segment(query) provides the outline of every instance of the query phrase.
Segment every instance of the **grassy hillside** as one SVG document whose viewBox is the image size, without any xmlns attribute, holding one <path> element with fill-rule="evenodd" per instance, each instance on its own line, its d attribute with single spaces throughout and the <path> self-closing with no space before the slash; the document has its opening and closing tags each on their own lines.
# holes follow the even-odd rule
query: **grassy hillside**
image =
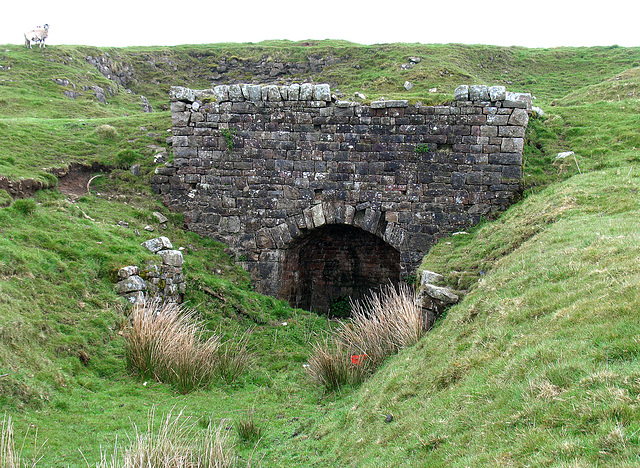
<svg viewBox="0 0 640 468">
<path fill-rule="evenodd" d="M 28 200 L 0 199 L 12 204 L 0 210 L 0 408 L 13 417 L 18 441 L 30 428 L 24 452 L 29 456 L 34 427 L 46 448 L 39 466 L 95 466 L 101 453 L 133 433 L 132 423 L 145 428 L 148 411 L 155 405 L 157 415 L 179 408 L 194 420 L 199 435 L 210 421 L 223 422 L 235 440 L 241 466 L 634 466 L 638 463 L 640 382 L 637 286 L 639 282 L 637 217 L 640 206 L 639 105 L 636 92 L 640 49 L 622 47 L 535 49 L 482 46 L 401 44 L 366 46 L 340 41 L 271 41 L 262 43 L 114 49 L 74 46 L 29 50 L 16 46 L 0 46 L 0 177 L 41 179 L 47 188 Z M 290 80 L 328 82 L 345 98 L 362 91 L 368 99 L 401 97 L 425 103 L 447 101 L 459 83 L 504 84 L 509 90 L 532 92 L 546 114 L 530 122 L 525 158 L 525 197 L 498 219 L 441 242 L 425 258 L 423 267 L 443 273 L 449 286 L 469 292 L 416 347 L 402 351 L 362 386 L 327 395 L 311 383 L 303 370 L 314 340 L 333 325 L 325 319 L 252 292 L 250 281 L 221 245 L 182 230 L 183 220 L 157 203 L 147 184 L 155 153 L 165 151 L 170 119 L 165 107 L 169 85 L 210 88 L 213 79 L 252 81 L 230 63 L 309 63 L 320 60 L 330 64 L 320 70 L 274 77 L 275 82 Z M 114 292 L 113 279 L 118 267 L 150 259 L 139 242 L 163 234 L 184 250 L 189 302 L 206 325 L 229 339 L 250 328 L 253 365 L 233 384 L 217 381 L 209 387 L 183 396 L 171 385 L 137 379 L 125 369 L 123 328 L 127 323 L 126 306 Z M 93 182 L 91 194 L 70 198 L 55 188 L 56 179 L 46 171 L 74 163 L 91 165 L 104 174 Z M 258 424 L 260 437 L 243 437 L 234 427 L 249 420 Z M 102 58 L 114 75 L 109 80 L 87 58 Z M 167 229 L 162 231 L 152 213 L 159 210 L 171 218 Z M 156 112 L 142 112 L 142 95 L 149 99 Z M 142 165 L 139 178 L 127 170 L 135 163 Z M 576 156 L 557 160 L 556 153 L 569 150 Z M 408 93 L 403 86 L 406 80 L 415 84 Z"/>
<path fill-rule="evenodd" d="M 637 466 L 640 427 L 639 302 L 637 292 L 640 276 L 637 219 L 640 208 L 638 167 L 631 171 L 609 170 L 577 176 L 529 197 L 497 221 L 437 245 L 424 260 L 423 267 L 446 273 L 453 287 L 472 286 L 464 301 L 450 310 L 423 342 L 392 360 L 339 411 L 317 429 L 331 450 L 333 463 L 347 466 L 495 466 Z M 387 414 L 395 415 L 391 424 L 383 422 Z"/>
</svg>

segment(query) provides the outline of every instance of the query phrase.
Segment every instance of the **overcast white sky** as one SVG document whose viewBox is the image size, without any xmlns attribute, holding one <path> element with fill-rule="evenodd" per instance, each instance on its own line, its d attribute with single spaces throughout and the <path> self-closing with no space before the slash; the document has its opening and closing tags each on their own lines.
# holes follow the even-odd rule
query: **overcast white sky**
<svg viewBox="0 0 640 468">
<path fill-rule="evenodd" d="M 0 10 L 0 44 L 23 44 L 23 32 L 45 23 L 51 25 L 47 44 L 77 44 L 101 46 L 167 45 L 227 42 L 257 42 L 269 39 L 342 39 L 363 44 L 399 42 L 488 44 L 509 46 L 542 47 L 611 45 L 640 46 L 640 3 L 636 0 L 610 0 L 605 2 L 550 0 L 525 1 L 481 0 L 467 0 L 431 2 L 427 0 L 323 0 L 315 1 L 293 0 L 209 0 L 179 1 L 113 0 L 102 2 L 71 0 L 8 0 Z"/>
</svg>

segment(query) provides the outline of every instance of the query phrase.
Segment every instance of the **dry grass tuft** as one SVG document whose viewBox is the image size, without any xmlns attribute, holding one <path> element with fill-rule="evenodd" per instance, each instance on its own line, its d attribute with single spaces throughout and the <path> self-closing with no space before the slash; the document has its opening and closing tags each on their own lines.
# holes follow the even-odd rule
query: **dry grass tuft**
<svg viewBox="0 0 640 468">
<path fill-rule="evenodd" d="M 389 356 L 404 348 L 414 345 L 426 332 L 422 309 L 412 289 L 406 285 L 401 285 L 398 289 L 390 285 L 377 292 L 372 292 L 368 299 L 351 303 L 352 316 L 338 327 L 333 336 L 314 344 L 308 367 L 312 379 L 329 391 L 335 390 L 347 383 L 355 384 L 360 382 Z"/>
<path fill-rule="evenodd" d="M 250 332 L 243 334 L 238 341 L 232 340 L 221 344 L 220 337 L 214 334 L 204 339 L 204 325 L 196 319 L 193 311 L 174 303 L 155 301 L 150 301 L 145 304 L 135 307 L 130 317 L 130 324 L 125 330 L 126 345 L 125 352 L 128 368 L 144 378 L 153 378 L 159 381 L 174 384 L 181 393 L 187 393 L 197 388 L 208 386 L 214 377 L 218 375 L 228 382 L 233 381 L 250 364 L 250 355 L 247 349 Z"/>
<path fill-rule="evenodd" d="M 118 137 L 118 133 L 117 129 L 112 126 L 107 124 L 103 124 L 96 128 L 95 133 L 98 137 L 107 140 L 114 140 Z"/>
<path fill-rule="evenodd" d="M 6 414 L 2 421 L 0 439 L 0 468 L 8 468 L 21 467 L 20 456 L 15 451 L 13 427 L 12 421 L 10 415 L 7 420 Z"/>
<path fill-rule="evenodd" d="M 311 378 L 319 385 L 330 391 L 338 390 L 342 386 L 348 384 L 357 384 L 363 380 L 367 369 L 369 368 L 369 364 L 364 362 L 360 365 L 354 364 L 350 357 L 351 353 L 344 343 L 335 337 L 325 337 L 324 341 L 320 341 L 313 344 L 311 355 L 308 362 L 308 368 Z"/>
<path fill-rule="evenodd" d="M 248 349 L 248 342 L 251 336 L 252 329 L 223 343 L 217 334 L 211 334 L 208 338 L 204 338 L 204 324 L 196 319 L 194 311 L 175 303 L 154 300 L 135 307 L 130 315 L 130 324 L 125 330 L 126 345 L 125 352 L 128 368 L 144 378 L 153 378 L 159 381 L 173 384 L 182 393 L 187 393 L 197 388 L 207 387 L 217 375 L 228 383 L 232 382 L 250 365 L 252 357 Z"/>
<path fill-rule="evenodd" d="M 542 379 L 529 383 L 528 393 L 530 397 L 537 399 L 550 400 L 558 398 L 562 391 L 561 388 L 553 384 L 547 379 Z"/>
<path fill-rule="evenodd" d="M 13 423 L 11 416 L 4 415 L 0 426 L 0 468 L 31 468 L 36 467 L 41 458 L 39 454 L 43 446 L 37 446 L 37 432 L 34 441 L 32 458 L 29 460 L 23 459 L 22 454 L 23 444 L 19 451 L 16 451 L 15 446 Z"/>
<path fill-rule="evenodd" d="M 194 426 L 188 417 L 183 416 L 182 411 L 175 416 L 170 412 L 161 419 L 159 429 L 155 429 L 155 411 L 153 408 L 149 415 L 146 432 L 141 432 L 135 427 L 135 436 L 128 447 L 123 450 L 116 444 L 111 455 L 102 452 L 100 462 L 95 468 L 228 468 L 236 465 L 237 459 L 235 452 L 229 438 L 229 433 L 224 428 L 223 421 L 215 428 L 209 424 L 203 437 L 197 437 Z"/>
<path fill-rule="evenodd" d="M 622 452 L 626 447 L 626 438 L 622 426 L 616 426 L 605 436 L 601 437 L 599 441 L 600 449 L 600 453 L 615 453 Z"/>
<path fill-rule="evenodd" d="M 194 317 L 194 312 L 175 303 L 154 300 L 135 307 L 130 317 L 131 324 L 125 331 L 126 344 L 125 351 L 128 368 L 143 377 L 153 378 L 159 381 L 175 384 L 180 392 L 185 393 L 199 387 L 207 387 L 215 374 L 218 350 L 220 346 L 220 339 L 216 334 L 203 341 L 203 325 Z"/>
<path fill-rule="evenodd" d="M 386 358 L 404 348 L 414 345 L 425 334 L 425 325 L 421 307 L 417 300 L 413 291 L 409 286 L 403 284 L 397 289 L 390 285 L 377 292 L 372 292 L 370 296 L 364 300 L 352 302 L 352 317 L 339 329 L 338 334 L 350 349 L 356 350 L 361 354 L 366 354 L 376 367 Z"/>
</svg>

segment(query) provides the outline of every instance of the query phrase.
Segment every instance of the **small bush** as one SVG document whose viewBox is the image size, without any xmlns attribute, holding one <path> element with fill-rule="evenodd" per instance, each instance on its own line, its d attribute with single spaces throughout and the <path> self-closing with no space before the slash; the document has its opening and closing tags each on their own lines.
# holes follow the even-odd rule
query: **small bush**
<svg viewBox="0 0 640 468">
<path fill-rule="evenodd" d="M 126 149 L 121 151 L 117 153 L 116 158 L 116 167 L 123 169 L 127 169 L 133 165 L 141 156 L 138 152 L 130 149 Z"/>
<path fill-rule="evenodd" d="M 233 150 L 234 146 L 234 142 L 233 140 L 234 136 L 238 133 L 236 128 L 230 128 L 228 129 L 222 129 L 221 132 L 224 138 L 225 138 L 225 142 L 229 151 Z"/>
<path fill-rule="evenodd" d="M 179 467 L 200 468 L 227 468 L 236 466 L 237 459 L 227 431 L 223 427 L 224 420 L 216 429 L 209 423 L 203 438 L 196 437 L 194 426 L 181 412 L 174 418 L 171 412 L 161 420 L 157 433 L 155 427 L 155 416 L 153 408 L 149 416 L 146 432 L 141 432 L 135 426 L 135 437 L 130 439 L 130 446 L 124 449 L 116 445 L 111 454 L 101 453 L 101 460 L 95 468 L 175 468 Z"/>
<path fill-rule="evenodd" d="M 117 130 L 113 126 L 106 124 L 96 127 L 95 134 L 100 138 L 106 140 L 113 140 L 117 139 L 118 135 Z"/>
<path fill-rule="evenodd" d="M 12 209 L 24 215 L 29 215 L 33 214 L 36 210 L 37 206 L 36 202 L 32 199 L 20 199 L 13 202 Z"/>
</svg>

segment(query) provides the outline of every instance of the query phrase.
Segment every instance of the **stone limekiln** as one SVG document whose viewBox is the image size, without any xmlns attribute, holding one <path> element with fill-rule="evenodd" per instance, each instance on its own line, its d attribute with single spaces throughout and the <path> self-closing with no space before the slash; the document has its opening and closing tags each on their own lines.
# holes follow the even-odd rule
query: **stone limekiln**
<svg viewBox="0 0 640 468">
<path fill-rule="evenodd" d="M 436 106 L 409 105 L 405 100 L 375 101 L 369 105 L 333 100 L 328 85 L 225 85 L 201 92 L 179 87 L 171 88 L 173 162 L 157 168 L 151 184 L 170 208 L 183 212 L 189 229 L 214 238 L 230 246 L 256 281 L 258 291 L 277 296 L 303 308 L 325 310 L 338 298 L 363 295 L 368 289 L 413 273 L 424 255 L 438 238 L 477 223 L 483 215 L 502 210 L 514 200 L 521 188 L 523 144 L 531 106 L 531 95 L 506 92 L 503 87 L 459 86 L 453 103 Z"/>
</svg>

